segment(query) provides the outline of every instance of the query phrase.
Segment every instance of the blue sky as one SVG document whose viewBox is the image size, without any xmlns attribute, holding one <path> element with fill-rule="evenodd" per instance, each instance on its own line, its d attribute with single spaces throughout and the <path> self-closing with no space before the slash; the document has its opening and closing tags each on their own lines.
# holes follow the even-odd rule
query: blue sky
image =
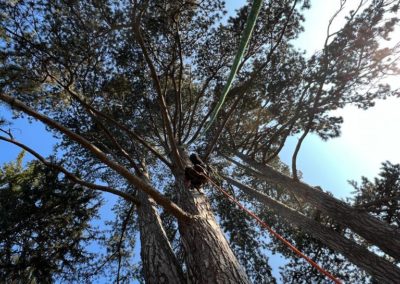
<svg viewBox="0 0 400 284">
<path fill-rule="evenodd" d="M 50 133 L 46 131 L 45 127 L 40 123 L 34 121 L 30 124 L 26 118 L 21 118 L 12 121 L 12 125 L 10 127 L 15 138 L 25 143 L 32 148 L 36 150 L 44 156 L 51 154 L 55 141 Z M 0 164 L 5 162 L 14 160 L 17 156 L 21 149 L 10 144 L 6 143 L 2 141 L 0 144 Z M 9 121 L 11 120 L 12 114 L 9 108 L 4 105 L 0 105 L 0 117 L 4 118 Z"/>
<path fill-rule="evenodd" d="M 343 117 L 342 133 L 340 137 L 325 142 L 314 135 L 309 135 L 304 142 L 298 158 L 298 167 L 303 173 L 303 179 L 312 185 L 320 185 L 323 189 L 331 191 L 336 197 L 345 197 L 350 195 L 352 187 L 348 185 L 347 180 L 359 180 L 362 175 L 372 178 L 376 176 L 379 171 L 381 162 L 388 160 L 394 163 L 400 163 L 400 134 L 399 130 L 400 120 L 400 98 L 390 98 L 390 99 L 377 101 L 375 107 L 366 110 L 361 110 L 353 106 L 348 106 L 343 109 L 334 112 L 335 115 Z M 339 1 L 321 1 L 313 0 L 311 9 L 305 13 L 305 30 L 295 44 L 300 48 L 305 49 L 309 55 L 320 49 L 323 45 L 329 19 L 339 6 Z M 344 25 L 344 17 L 350 9 L 354 9 L 358 1 L 348 1 L 347 7 L 332 24 L 332 32 Z M 297 138 L 293 137 L 286 145 L 280 156 L 284 162 L 289 163 Z M 395 88 L 400 88 L 400 75 L 386 80 Z M 392 36 L 392 42 L 400 41 L 400 32 L 398 29 Z"/>
<path fill-rule="evenodd" d="M 400 121 L 400 98 L 392 98 L 385 101 L 378 101 L 375 107 L 365 111 L 349 106 L 336 112 L 337 115 L 342 115 L 344 120 L 341 137 L 324 142 L 317 137 L 312 135 L 306 138 L 298 158 L 298 168 L 303 172 L 303 180 L 312 185 L 320 185 L 323 189 L 331 191 L 337 197 L 342 198 L 350 196 L 352 189 L 346 181 L 351 179 L 359 180 L 362 175 L 372 178 L 378 174 L 381 162 L 388 160 L 394 163 L 400 163 L 400 133 L 399 129 Z M 323 43 L 328 20 L 338 6 L 339 1 L 313 0 L 311 10 L 306 12 L 305 31 L 295 43 L 299 48 L 307 50 L 308 54 L 320 49 Z M 12 128 L 16 138 L 46 156 L 51 153 L 54 140 L 41 124 L 34 122 L 30 125 L 25 118 L 14 121 Z M 0 141 L 0 164 L 14 160 L 20 151 L 18 148 Z M 297 140 L 296 136 L 292 137 L 285 146 L 280 157 L 285 162 L 290 164 L 291 155 Z M 236 9 L 243 5 L 244 0 L 232 0 L 226 2 L 230 15 Z M 5 107 L 0 105 L 0 117 L 10 118 L 11 114 Z M 400 87 L 399 76 L 389 82 L 394 86 Z M 340 16 L 332 28 L 338 28 L 343 22 Z M 102 210 L 103 216 L 109 214 L 110 204 Z M 283 263 L 274 257 L 273 268 Z M 400 40 L 399 32 L 392 38 Z M 348 1 L 354 4 L 359 1 Z"/>
<path fill-rule="evenodd" d="M 400 99 L 392 98 L 385 101 L 378 101 L 375 107 L 365 111 L 349 106 L 336 112 L 338 115 L 342 115 L 344 119 L 341 137 L 324 142 L 314 135 L 308 135 L 299 154 L 298 167 L 303 173 L 304 180 L 314 185 L 319 185 L 323 188 L 328 189 L 338 196 L 347 196 L 351 190 L 347 184 L 347 179 L 357 179 L 362 175 L 373 177 L 378 173 L 381 161 L 389 160 L 393 163 L 400 163 L 400 152 L 397 147 L 400 143 L 400 133 L 397 128 L 400 121 Z M 296 42 L 297 47 L 306 50 L 310 54 L 322 47 L 327 24 L 329 17 L 335 10 L 340 1 L 321 1 L 313 0 L 311 9 L 306 14 L 305 31 Z M 51 153 L 54 140 L 51 134 L 47 132 L 42 124 L 36 122 L 28 123 L 26 119 L 19 119 L 14 121 L 12 128 L 16 137 L 38 151 L 45 156 Z M 19 151 L 16 147 L 0 141 L 0 163 L 10 161 L 15 159 Z M 297 137 L 293 137 L 287 143 L 281 155 L 282 160 L 289 163 Z M 230 14 L 246 2 L 243 0 L 232 0 L 226 2 Z M 0 116 L 10 119 L 11 115 L 6 107 L 0 105 Z M 399 77 L 392 79 L 392 84 L 400 88 Z M 336 27 L 343 23 L 339 18 Z M 399 32 L 394 38 L 400 39 Z"/>
<path fill-rule="evenodd" d="M 319 185 L 325 190 L 331 191 L 336 197 L 341 198 L 350 196 L 353 189 L 346 181 L 351 180 L 360 180 L 361 175 L 373 178 L 378 174 L 381 162 L 388 160 L 394 163 L 400 163 L 400 133 L 399 129 L 400 121 L 400 98 L 388 98 L 390 99 L 377 101 L 375 107 L 366 110 L 361 110 L 353 106 L 349 106 L 335 112 L 335 115 L 343 117 L 342 133 L 340 137 L 323 142 L 317 135 L 310 135 L 305 139 L 298 157 L 298 168 L 303 174 L 303 180 L 315 186 Z M 322 48 L 324 42 L 329 19 L 339 6 L 339 0 L 311 0 L 311 9 L 305 12 L 305 30 L 296 41 L 295 45 L 299 48 L 306 51 L 309 56 Z M 297 137 L 290 137 L 279 157 L 290 166 L 292 153 L 297 142 Z M 355 8 L 359 1 L 348 1 L 344 10 L 332 24 L 331 31 L 334 31 L 342 26 L 347 12 Z M 246 0 L 232 0 L 226 2 L 230 13 L 244 4 Z M 400 75 L 387 80 L 393 87 L 400 88 Z M 398 29 L 392 36 L 393 41 L 400 41 L 400 32 Z"/>
</svg>

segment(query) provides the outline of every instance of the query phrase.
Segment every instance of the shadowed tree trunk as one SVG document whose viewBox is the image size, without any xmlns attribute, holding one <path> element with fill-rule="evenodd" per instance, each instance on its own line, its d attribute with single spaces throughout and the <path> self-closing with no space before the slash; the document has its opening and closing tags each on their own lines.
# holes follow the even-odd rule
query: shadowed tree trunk
<svg viewBox="0 0 400 284">
<path fill-rule="evenodd" d="M 186 283 L 184 275 L 173 251 L 164 229 L 159 215 L 156 208 L 156 204 L 154 200 L 141 190 L 138 190 L 138 197 L 141 203 L 141 204 L 138 208 L 138 213 L 141 244 L 141 256 L 145 280 L 147 284 L 170 283 Z M 147 172 L 142 179 L 146 182 L 148 182 Z"/>
<path fill-rule="evenodd" d="M 372 276 L 381 283 L 396 283 L 397 279 L 400 279 L 400 269 L 384 259 L 370 252 L 366 249 L 336 232 L 305 216 L 297 212 L 291 208 L 271 198 L 264 194 L 228 177 L 224 177 L 228 182 L 241 189 L 249 196 L 265 205 L 279 216 L 287 223 L 296 227 L 309 234 L 333 250 L 342 254 L 352 262 L 369 273 Z"/>
<path fill-rule="evenodd" d="M 383 251 L 396 259 L 400 259 L 400 232 L 395 228 L 388 225 L 365 212 L 358 210 L 335 198 L 302 182 L 296 181 L 266 165 L 262 165 L 252 160 L 241 154 L 237 155 L 256 170 L 250 169 L 251 173 L 257 175 L 257 177 L 266 181 L 282 185 L 293 193 L 316 207 L 324 213 L 332 218 L 339 224 L 346 226 L 372 244 L 377 246 Z"/>
<path fill-rule="evenodd" d="M 60 142 L 54 155 L 66 165 L 65 169 L 39 158 L 46 165 L 59 169 L 74 182 L 93 189 L 113 193 L 135 204 L 140 203 L 124 189 L 134 187 L 142 204 L 138 210 L 144 272 L 147 283 L 185 283 L 187 278 L 191 283 L 249 283 L 249 278 L 257 279 L 271 271 L 267 261 L 259 265 L 263 250 L 269 240 L 257 239 L 258 230 L 251 232 L 251 222 L 238 223 L 239 217 L 229 213 L 223 199 L 214 199 L 220 220 L 228 219 L 231 226 L 221 222 L 231 237 L 246 235 L 245 242 L 232 239 L 232 246 L 246 267 L 247 275 L 230 247 L 201 189 L 188 188 L 185 179 L 185 166 L 190 166 L 186 149 L 197 149 L 212 161 L 218 162 L 217 151 L 244 151 L 252 157 L 277 158 L 286 138 L 305 130 L 318 134 L 323 139 L 338 137 L 342 118 L 330 116 L 332 111 L 352 103 L 365 109 L 373 105 L 373 100 L 397 94 L 379 80 L 398 73 L 397 62 L 400 47 L 383 48 L 380 43 L 397 25 L 398 2 L 389 0 L 375 1 L 359 1 L 359 8 L 349 14 L 343 27 L 332 32 L 328 29 L 347 1 L 341 1 L 339 10 L 329 21 L 324 47 L 310 56 L 304 54 L 292 45 L 303 29 L 304 12 L 310 5 L 309 0 L 267 1 L 250 1 L 235 14 L 225 15 L 226 11 L 223 0 L 188 1 L 118 1 L 109 0 L 93 1 L 5 1 L 1 2 L 0 40 L 8 43 L 2 45 L 0 60 L 0 101 L 51 129 Z M 281 184 L 337 222 L 346 226 L 389 254 L 400 259 L 400 233 L 372 217 L 302 183 L 270 170 L 258 170 L 253 166 L 257 178 Z M 176 219 L 185 255 L 185 275 L 177 261 L 156 210 L 160 207 Z M 145 177 L 133 174 L 133 168 L 137 173 L 143 149 L 150 154 L 149 172 L 158 171 L 160 182 L 175 183 L 174 191 L 159 190 Z M 242 33 L 248 29 L 246 22 L 258 18 L 250 40 Z M 89 180 L 106 182 L 107 186 L 92 184 L 65 171 L 78 172 Z M 1 135 L 14 139 L 11 132 L 0 118 Z M 249 16 L 256 3 L 263 4 L 259 17 Z M 248 43 L 245 54 L 237 53 L 242 41 Z M 384 268 L 382 264 L 370 269 L 380 276 Z M 238 74 L 234 82 L 228 72 L 231 67 Z M 307 274 L 302 266 L 296 266 L 297 274 Z M 179 154 L 178 145 L 185 145 L 186 150 Z M 337 239 L 339 250 L 342 239 Z M 123 189 L 111 188 L 115 184 Z M 339 269 L 334 263 L 330 268 Z"/>
</svg>

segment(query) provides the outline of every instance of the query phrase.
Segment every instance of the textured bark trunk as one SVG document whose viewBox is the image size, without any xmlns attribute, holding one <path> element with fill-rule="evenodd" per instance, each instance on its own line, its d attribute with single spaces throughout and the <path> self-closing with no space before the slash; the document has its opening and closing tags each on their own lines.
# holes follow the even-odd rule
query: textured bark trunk
<svg viewBox="0 0 400 284">
<path fill-rule="evenodd" d="M 363 269 L 381 283 L 398 283 L 398 279 L 400 279 L 400 269 L 386 260 L 369 251 L 365 248 L 346 238 L 338 233 L 303 215 L 297 212 L 291 208 L 271 198 L 266 195 L 236 181 L 228 177 L 223 177 L 229 182 L 244 191 L 249 196 L 262 203 L 272 210 L 285 221 L 303 231 L 311 235 L 333 250 L 342 254 L 351 262 Z"/>
<path fill-rule="evenodd" d="M 333 218 L 336 222 L 349 228 L 356 233 L 372 244 L 377 246 L 384 252 L 398 260 L 400 259 L 400 230 L 388 225 L 365 212 L 358 210 L 335 198 L 302 182 L 295 181 L 291 178 L 275 170 L 271 167 L 266 165 L 262 165 L 242 155 L 238 154 L 238 156 L 255 169 L 253 173 L 259 178 L 269 182 L 277 183 L 292 191 L 297 196 L 315 206 L 322 212 Z"/>
<path fill-rule="evenodd" d="M 205 195 L 201 193 L 196 189 L 186 189 L 184 183 L 184 176 L 177 176 L 177 184 L 180 194 L 180 199 L 178 203 L 183 209 L 197 216 L 189 223 L 179 222 L 179 229 L 182 241 L 184 247 L 189 279 L 191 283 L 250 283 L 244 271 L 230 247 L 224 235 L 215 219 Z"/>
<path fill-rule="evenodd" d="M 178 204 L 187 212 L 196 216 L 192 220 L 188 222 L 178 220 L 180 234 L 184 249 L 189 279 L 191 283 L 233 283 L 237 284 L 242 283 L 250 283 L 246 274 L 230 247 L 228 242 L 216 221 L 206 196 L 202 193 L 202 189 L 185 188 L 185 173 L 177 169 L 174 173 L 176 183 L 176 187 L 178 195 Z M 192 165 L 185 150 L 180 149 L 180 154 L 186 167 Z"/>
<path fill-rule="evenodd" d="M 184 275 L 173 251 L 164 229 L 162 225 L 161 220 L 155 206 L 156 204 L 152 198 L 142 191 L 138 190 L 138 197 L 141 203 L 138 209 L 141 245 L 141 256 L 145 280 L 147 284 L 172 283 L 186 283 Z M 148 182 L 146 178 L 143 179 Z"/>
</svg>

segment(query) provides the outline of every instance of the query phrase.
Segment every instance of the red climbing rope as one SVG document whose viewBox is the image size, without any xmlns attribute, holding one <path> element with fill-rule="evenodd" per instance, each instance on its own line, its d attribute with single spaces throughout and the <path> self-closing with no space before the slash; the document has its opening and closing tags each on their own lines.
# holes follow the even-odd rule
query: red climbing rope
<svg viewBox="0 0 400 284">
<path fill-rule="evenodd" d="M 244 211 L 249 215 L 255 219 L 261 226 L 265 228 L 274 236 L 282 242 L 298 255 L 304 259 L 320 272 L 329 278 L 337 284 L 342 284 L 342 282 L 330 273 L 321 267 L 315 262 L 310 258 L 305 255 L 288 241 L 283 237 L 272 229 L 268 224 L 263 221 L 254 213 L 243 206 L 242 204 L 214 182 L 208 177 L 207 178 L 210 182 L 229 199 L 240 207 Z"/>
</svg>

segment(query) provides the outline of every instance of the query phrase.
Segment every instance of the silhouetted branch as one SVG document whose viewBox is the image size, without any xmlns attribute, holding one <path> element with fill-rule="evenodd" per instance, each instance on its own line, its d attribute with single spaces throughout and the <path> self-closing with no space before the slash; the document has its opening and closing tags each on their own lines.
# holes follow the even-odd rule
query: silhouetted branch
<svg viewBox="0 0 400 284">
<path fill-rule="evenodd" d="M 13 144 L 23 149 L 31 154 L 41 162 L 48 167 L 56 170 L 63 173 L 68 179 L 75 183 L 79 184 L 83 186 L 91 189 L 110 193 L 119 196 L 132 203 L 139 206 L 140 204 L 139 200 L 129 194 L 119 190 L 106 186 L 90 183 L 83 180 L 78 177 L 61 166 L 57 164 L 50 162 L 38 153 L 29 147 L 15 140 L 1 136 L 0 135 L 0 140 L 2 140 Z"/>
</svg>

